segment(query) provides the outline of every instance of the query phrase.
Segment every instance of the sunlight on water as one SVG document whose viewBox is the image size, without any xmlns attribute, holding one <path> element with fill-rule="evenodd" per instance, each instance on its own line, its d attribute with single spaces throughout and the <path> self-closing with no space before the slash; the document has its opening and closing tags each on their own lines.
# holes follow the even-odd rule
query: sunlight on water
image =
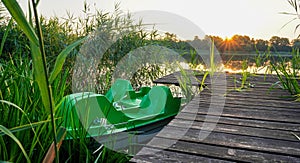
<svg viewBox="0 0 300 163">
<path fill-rule="evenodd" d="M 266 66 L 256 67 L 255 65 L 253 66 L 248 66 L 248 69 L 247 67 L 246 72 L 248 72 L 256 74 L 276 74 L 276 72 L 275 71 L 271 72 L 270 68 Z M 242 69 L 234 67 L 227 66 L 223 66 L 226 67 L 223 69 L 227 72 L 232 73 L 242 73 L 243 71 Z"/>
<path fill-rule="evenodd" d="M 246 66 L 248 67 L 244 71 L 251 73 L 258 74 L 276 74 L 276 72 L 275 71 L 271 72 L 270 66 L 262 66 L 258 67 L 254 64 L 250 65 Z M 241 66 L 242 63 L 240 62 L 241 63 L 229 64 L 225 64 L 227 65 L 221 64 L 218 69 L 220 71 L 232 73 L 242 73 L 243 71 L 242 67 Z M 198 65 L 192 67 L 190 64 L 190 67 L 191 69 L 199 71 L 209 71 L 206 67 L 206 66 L 202 64 L 198 64 Z M 236 60 L 235 62 L 237 62 Z M 185 67 L 187 67 L 186 65 Z"/>
</svg>

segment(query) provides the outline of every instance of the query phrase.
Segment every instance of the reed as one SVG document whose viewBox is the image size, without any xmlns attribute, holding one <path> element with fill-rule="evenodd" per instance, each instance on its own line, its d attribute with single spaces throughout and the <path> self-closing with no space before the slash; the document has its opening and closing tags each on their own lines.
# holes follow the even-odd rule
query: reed
<svg viewBox="0 0 300 163">
<path fill-rule="evenodd" d="M 32 65 L 30 60 L 23 60 L 21 56 L 17 62 L 12 58 L 10 64 L 6 65 L 2 75 L 1 79 L 5 85 L 1 91 L 2 99 L 8 100 L 11 105 L 19 107 L 20 106 L 26 108 L 20 113 L 11 112 L 8 107 L 4 106 L 2 110 L 4 114 L 3 118 L 7 124 L 4 126 L 9 126 L 17 128 L 30 125 L 35 136 L 31 137 L 30 134 L 21 136 L 22 132 L 17 132 L 16 134 L 19 139 L 5 130 L 2 130 L 15 141 L 24 154 L 28 162 L 30 157 L 36 152 L 38 144 L 42 149 L 39 154 L 43 155 L 46 147 L 48 146 L 51 139 L 44 139 L 47 141 L 42 144 L 40 140 L 40 136 L 45 133 L 46 138 L 52 137 L 56 145 L 57 144 L 56 135 L 56 127 L 54 115 L 55 106 L 54 99 L 52 92 L 52 84 L 59 75 L 66 57 L 71 50 L 82 42 L 82 39 L 66 47 L 57 57 L 54 68 L 49 77 L 48 76 L 49 72 L 48 71 L 47 64 L 44 41 L 38 14 L 37 9 L 38 2 L 31 0 L 30 12 L 32 8 L 34 14 L 35 26 L 33 24 L 31 16 L 32 12 L 29 13 L 30 17 L 28 22 L 22 10 L 19 5 L 15 0 L 10 1 L 2 0 L 3 3 L 18 26 L 26 36 L 28 38 L 30 46 L 30 52 L 32 60 Z M 4 160 L 10 159 L 19 161 L 23 159 L 17 153 L 18 151 L 16 146 L 12 145 L 7 148 L 3 145 L 5 155 Z M 24 120 L 24 116 L 28 119 L 28 114 L 33 114 L 33 120 L 39 122 L 48 121 L 34 128 L 29 120 L 28 125 Z M 29 150 L 25 151 L 21 142 L 33 142 L 27 146 Z M 57 146 L 55 145 L 55 154 L 58 162 L 58 153 Z M 3 41 L 5 41 L 7 36 L 6 32 L 1 44 L 4 45 Z M 11 20 L 5 32 L 9 31 Z M 37 161 L 41 161 L 42 156 L 37 158 Z M 36 109 L 38 109 L 38 114 L 34 115 Z M 47 126 L 50 120 L 52 126 Z M 26 139 L 29 141 L 18 141 L 20 140 Z M 5 95 L 11 95 L 7 97 L 2 97 Z M 6 155 L 10 152 L 11 156 Z M 33 70 L 29 67 L 33 66 Z M 34 95 L 34 98 L 29 96 Z M 29 102 L 26 101 L 29 97 Z"/>
<path fill-rule="evenodd" d="M 106 28 L 110 31 L 113 23 L 115 31 L 121 31 L 131 29 L 131 33 L 121 39 L 112 46 L 105 55 L 102 64 L 111 70 L 113 70 L 119 60 L 130 51 L 138 47 L 153 43 L 145 38 L 152 33 L 144 33 L 139 25 L 131 25 L 130 14 L 128 19 L 121 19 L 121 13 L 118 8 L 118 4 L 116 4 L 116 15 L 98 11 L 93 16 L 89 12 L 89 5 L 84 3 L 84 13 L 87 16 L 83 18 L 75 18 L 70 14 L 67 18 L 62 21 L 55 17 L 47 19 L 37 14 L 38 1 L 30 1 L 30 10 L 29 17 L 25 18 L 24 14 L 16 0 L 2 0 L 2 2 L 10 14 L 10 16 L 1 18 L 7 24 L 0 24 L 0 31 L 3 34 L 0 46 L 0 123 L 1 127 L 0 138 L 0 161 L 21 162 L 25 160 L 33 162 L 42 162 L 52 144 L 57 138 L 56 132 L 61 125 L 61 117 L 57 116 L 56 111 L 64 96 L 71 93 L 73 66 L 81 44 L 86 41 L 86 36 L 100 27 Z M 123 154 L 116 153 L 105 148 L 101 149 L 101 152 L 93 154 L 92 146 L 95 142 L 94 140 L 86 137 L 86 132 L 83 127 L 78 139 L 70 140 L 64 140 L 61 146 L 59 155 L 56 154 L 56 159 L 60 154 L 59 160 L 72 162 L 77 161 L 84 161 L 88 162 L 98 160 L 103 162 L 118 161 L 125 161 L 130 158 Z M 156 65 L 149 65 L 149 67 L 139 70 L 133 78 L 134 84 L 137 88 L 147 83 L 141 83 L 140 78 L 150 81 L 163 74 L 161 68 Z M 104 76 L 99 76 L 97 81 L 100 85 L 96 91 L 98 93 L 104 93 L 110 86 L 113 72 L 107 71 Z"/>
<path fill-rule="evenodd" d="M 299 64 L 300 62 L 300 58 L 299 49 L 293 49 L 291 53 L 291 58 L 286 58 L 280 57 L 280 61 L 276 63 L 270 62 L 272 68 L 276 73 L 280 82 L 281 83 L 283 88 L 287 90 L 291 93 L 291 95 L 299 96 L 300 92 L 300 87 L 299 83 L 300 77 L 299 79 L 300 68 Z"/>
</svg>

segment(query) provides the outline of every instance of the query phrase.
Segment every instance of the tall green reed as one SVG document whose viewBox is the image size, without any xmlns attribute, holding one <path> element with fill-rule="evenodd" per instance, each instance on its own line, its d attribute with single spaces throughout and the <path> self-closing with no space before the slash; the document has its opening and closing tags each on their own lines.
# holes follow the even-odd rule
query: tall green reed
<svg viewBox="0 0 300 163">
<path fill-rule="evenodd" d="M 248 66 L 248 60 L 244 59 L 242 62 L 241 69 L 242 72 L 240 74 L 241 76 L 238 80 L 235 76 L 234 79 L 234 90 L 237 91 L 243 91 L 251 87 L 254 87 L 254 84 L 252 84 L 248 81 L 248 77 L 252 75 L 251 72 L 250 72 L 247 70 Z M 239 83 L 239 87 L 238 85 Z"/>
<path fill-rule="evenodd" d="M 28 38 L 30 42 L 30 47 L 33 63 L 33 70 L 34 82 L 36 82 L 39 88 L 39 91 L 43 105 L 46 111 L 51 118 L 52 130 L 52 136 L 54 140 L 54 144 L 58 144 L 57 143 L 56 136 L 56 128 L 54 116 L 54 111 L 55 107 L 54 100 L 52 93 L 51 84 L 61 71 L 63 64 L 68 53 L 83 41 L 83 39 L 76 42 L 70 45 L 58 55 L 58 58 L 55 63 L 54 68 L 49 77 L 48 78 L 48 73 L 44 42 L 43 41 L 43 36 L 41 28 L 37 11 L 37 6 L 39 1 L 32 0 L 31 3 L 33 11 L 35 23 L 36 31 L 38 32 L 35 32 L 31 16 L 28 22 L 23 12 L 18 3 L 14 0 L 10 1 L 11 0 L 2 0 L 3 4 L 4 4 L 11 15 Z M 58 157 L 58 153 L 56 145 L 55 145 L 55 149 L 56 157 Z M 31 9 L 31 5 L 30 7 L 30 11 L 29 15 L 32 16 Z"/>
<path fill-rule="evenodd" d="M 0 87 L 0 100 L 2 100 L 0 110 L 0 114 L 1 124 L 10 130 L 22 144 L 28 155 L 33 161 L 37 161 L 43 157 L 44 152 L 51 140 L 48 137 L 49 131 L 44 129 L 51 127 L 49 126 L 50 120 L 42 105 L 40 96 L 37 84 L 32 79 L 33 74 L 31 70 L 32 63 L 27 59 L 20 56 L 19 58 L 15 58 L 1 65 L 0 81 L 5 84 Z M 0 141 L 5 142 L 5 145 L 1 145 L 0 160 L 14 161 L 18 162 L 24 159 L 22 155 L 19 155 L 19 146 L 6 137 L 1 134 Z M 41 151 L 36 154 L 36 150 Z M 33 155 L 37 158 L 33 160 Z M 6 100 L 6 103 L 2 102 Z"/>
<path fill-rule="evenodd" d="M 85 18 L 75 18 L 70 15 L 64 22 L 60 22 L 55 18 L 48 20 L 38 16 L 36 11 L 37 1 L 32 1 L 30 8 L 34 10 L 29 14 L 29 20 L 27 21 L 23 12 L 16 1 L 3 0 L 6 6 L 14 20 L 8 28 L 7 40 L 10 40 L 12 36 L 25 34 L 27 38 L 19 37 L 23 39 L 12 38 L 17 44 L 17 46 L 10 46 L 13 50 L 0 56 L 5 57 L 0 74 L 0 81 L 5 84 L 1 86 L 0 96 L 1 100 L 6 100 L 20 107 L 24 112 L 20 112 L 10 106 L 0 103 L 3 122 L 1 124 L 10 130 L 22 144 L 30 159 L 34 162 L 41 162 L 53 140 L 56 140 L 54 130 L 56 130 L 55 125 L 59 126 L 60 116 L 52 117 L 51 110 L 55 112 L 64 95 L 70 93 L 72 66 L 74 57 L 78 51 L 77 46 L 85 40 L 84 36 L 89 34 L 96 29 L 112 31 L 112 29 L 122 31 L 130 31 L 129 34 L 123 37 L 110 47 L 104 56 L 103 61 L 99 66 L 100 72 L 106 72 L 98 76 L 98 92 L 104 93 L 110 86 L 113 70 L 120 59 L 130 51 L 142 46 L 149 45 L 157 45 L 157 41 L 164 45 L 169 43 L 171 48 L 174 43 L 170 42 L 149 40 L 148 38 L 153 36 L 153 33 L 147 33 L 143 31 L 141 24 L 133 24 L 129 14 L 124 20 L 116 4 L 115 16 L 97 10 L 94 15 L 88 12 L 88 7 L 87 3 L 84 8 Z M 96 156 L 89 151 L 93 141 L 85 138 L 87 132 L 83 129 L 79 139 L 71 141 L 65 141 L 61 149 L 62 155 L 67 153 L 67 158 L 62 158 L 63 161 L 87 161 L 95 159 Z M 146 81 L 153 80 L 165 74 L 164 70 L 157 65 L 151 65 L 140 70 L 132 77 L 133 85 L 139 87 L 146 83 L 142 83 L 140 79 Z M 4 136 L 0 138 L 0 142 L 6 142 L 1 147 L 0 159 L 17 162 L 25 158 L 19 154 L 21 148 L 8 138 Z M 103 153 L 103 157 L 113 156 L 112 152 Z M 29 116 L 30 122 L 26 121 L 26 115 Z M 70 57 L 69 53 L 73 54 L 70 62 Z M 118 158 L 118 154 L 111 157 Z M 61 37 L 63 41 L 56 39 Z"/>
<path fill-rule="evenodd" d="M 31 162 L 28 155 L 27 154 L 24 148 L 20 142 L 13 134 L 10 130 L 5 127 L 1 125 L 0 126 L 0 130 L 5 134 L 12 138 L 18 145 L 22 151 L 27 161 L 27 162 Z M 3 141 L 1 142 L 3 143 Z M 1 144 L 3 145 L 5 144 Z"/>
<path fill-rule="evenodd" d="M 299 65 L 300 61 L 300 56 L 299 49 L 295 49 L 294 47 L 290 53 L 290 56 L 282 56 L 279 54 L 271 54 L 270 50 L 270 46 L 267 51 L 262 54 L 257 51 L 258 56 L 255 58 L 255 62 L 257 67 L 266 68 L 265 73 L 265 74 L 272 73 L 276 72 L 275 73 L 277 76 L 279 81 L 273 84 L 271 88 L 269 89 L 271 89 L 276 85 L 280 84 L 283 90 L 284 89 L 288 90 L 291 95 L 295 96 L 297 101 L 299 101 L 300 99 L 300 87 L 299 83 L 300 79 L 299 77 L 300 73 L 300 69 Z"/>
<path fill-rule="evenodd" d="M 279 64 L 271 64 L 271 66 L 275 71 L 279 79 L 282 84 L 284 89 L 286 89 L 293 95 L 295 95 L 297 101 L 300 101 L 300 94 L 299 73 L 300 69 L 299 65 L 300 61 L 299 53 L 299 49 L 295 48 L 297 49 L 292 49 L 291 56 L 292 54 L 292 59 L 288 61 L 284 60 L 281 57 L 281 60 Z M 293 18 L 285 24 L 284 24 L 282 28 L 294 21 L 299 19 L 300 12 L 299 0 L 287 0 L 290 6 L 292 6 L 294 10 L 294 13 L 286 12 L 282 12 L 281 14 L 291 15 L 295 17 Z M 298 28 L 300 27 L 300 24 L 297 24 L 294 29 L 294 33 L 296 33 Z M 299 34 L 297 38 L 299 38 L 300 36 Z"/>
<path fill-rule="evenodd" d="M 8 35 L 9 29 L 11 28 L 13 21 L 11 18 L 6 28 L 3 36 L 2 39 L 0 46 L 0 56 L 1 56 L 3 51 L 4 45 Z"/>
<path fill-rule="evenodd" d="M 22 144 L 27 154 L 33 162 L 41 162 L 45 156 L 47 150 L 52 141 L 51 137 L 53 128 L 50 124 L 51 120 L 48 113 L 46 111 L 43 106 L 37 83 L 33 79 L 32 63 L 30 59 L 24 58 L 20 55 L 17 59 L 17 57 L 12 58 L 9 62 L 1 63 L 0 83 L 6 83 L 0 86 L 0 118 L 1 120 L 0 125 L 4 126 L 10 130 Z M 0 146 L 0 160 L 19 162 L 25 159 L 20 153 L 20 146 L 7 137 L 2 133 L 0 133 L 0 142 L 4 142 Z M 67 70 L 57 76 L 52 85 L 54 89 L 53 94 L 55 97 L 55 104 L 58 104 L 65 92 L 65 89 L 68 87 L 67 78 L 70 74 Z M 58 120 L 60 117 L 56 117 Z"/>
<path fill-rule="evenodd" d="M 299 83 L 300 77 L 299 79 L 300 67 L 299 65 L 300 61 L 300 56 L 299 49 L 293 49 L 291 53 L 291 58 L 287 58 L 279 57 L 279 62 L 275 63 L 270 63 L 272 68 L 276 73 L 281 84 L 282 84 L 283 88 L 287 90 L 293 95 L 299 95 L 300 93 L 300 87 Z"/>
</svg>

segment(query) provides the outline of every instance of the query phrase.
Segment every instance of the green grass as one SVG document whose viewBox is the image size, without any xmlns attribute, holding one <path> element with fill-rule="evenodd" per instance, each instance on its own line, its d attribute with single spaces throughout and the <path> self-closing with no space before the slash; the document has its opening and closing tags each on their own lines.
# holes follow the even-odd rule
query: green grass
<svg viewBox="0 0 300 163">
<path fill-rule="evenodd" d="M 99 72 L 109 69 L 104 75 L 99 75 L 97 79 L 98 86 L 95 92 L 100 93 L 105 93 L 110 86 L 112 78 L 112 73 L 119 60 L 130 51 L 136 48 L 147 44 L 151 45 L 152 41 L 145 39 L 152 33 L 146 33 L 141 30 L 140 25 L 132 25 L 130 19 L 121 19 L 121 13 L 116 5 L 116 15 L 111 14 L 98 11 L 94 14 L 89 13 L 88 5 L 84 4 L 84 13 L 87 16 L 83 18 L 74 18 L 70 13 L 68 18 L 62 21 L 55 17 L 47 20 L 43 17 L 39 16 L 36 9 L 38 5 L 36 1 L 30 2 L 32 11 L 27 18 L 15 0 L 1 0 L 9 12 L 12 19 L 3 17 L 4 22 L 8 19 L 7 24 L 0 26 L 0 32 L 3 32 L 0 49 L 0 82 L 3 83 L 0 87 L 0 117 L 1 121 L 0 144 L 0 161 L 19 162 L 26 160 L 29 162 L 42 162 L 51 144 L 56 141 L 57 136 L 56 132 L 61 124 L 61 118 L 55 114 L 56 108 L 59 104 L 65 95 L 72 93 L 72 76 L 74 63 L 82 42 L 86 41 L 86 36 L 100 27 L 108 32 L 112 35 L 117 31 L 128 30 L 130 27 L 130 34 L 123 37 L 110 47 L 99 66 Z M 104 148 L 99 152 L 94 154 L 91 146 L 95 143 L 93 139 L 85 138 L 86 132 L 83 127 L 78 139 L 71 140 L 64 140 L 59 152 L 59 160 L 72 162 L 76 161 L 83 162 L 83 161 L 90 162 L 97 160 L 101 162 L 109 162 L 113 161 L 127 162 L 130 158 L 126 155 L 114 152 L 108 149 Z M 163 75 L 163 70 L 157 65 L 148 65 L 149 66 L 141 69 L 134 75 L 132 80 L 133 84 L 137 88 L 148 83 L 143 83 L 143 81 L 149 82 Z M 111 25 L 115 25 L 113 31 Z"/>
<path fill-rule="evenodd" d="M 237 91 L 243 91 L 249 89 L 250 87 L 254 87 L 254 84 L 253 84 L 248 81 L 248 77 L 251 76 L 251 72 L 248 72 L 247 67 L 248 69 L 248 60 L 243 60 L 242 63 L 242 72 L 240 73 L 241 77 L 238 79 L 234 78 L 234 88 L 235 86 L 234 90 Z"/>
<path fill-rule="evenodd" d="M 19 162 L 42 162 L 50 146 L 57 138 L 57 132 L 62 123 L 62 118 L 55 114 L 58 107 L 64 96 L 72 93 L 72 75 L 74 71 L 73 66 L 82 43 L 87 41 L 86 36 L 101 27 L 110 37 L 123 30 L 129 32 L 114 43 L 105 53 L 98 67 L 99 73 L 97 77 L 95 92 L 104 93 L 110 88 L 113 72 L 120 60 L 128 53 L 137 48 L 148 45 L 160 45 L 170 48 L 176 44 L 172 42 L 158 39 L 156 31 L 146 32 L 142 30 L 142 24 L 133 24 L 129 14 L 127 19 L 121 19 L 121 13 L 117 3 L 115 14 L 98 11 L 89 14 L 89 5 L 85 3 L 83 13 L 86 15 L 82 18 L 74 18 L 70 13 L 66 19 L 62 20 L 55 17 L 47 19 L 38 15 L 36 1 L 31 2 L 32 13 L 27 18 L 15 0 L 1 0 L 12 16 L 0 18 L 5 24 L 0 26 L 2 37 L 0 47 L 0 84 L 0 110 L 0 161 Z M 114 152 L 104 147 L 95 153 L 95 140 L 86 137 L 86 130 L 81 128 L 81 134 L 73 137 L 79 138 L 72 140 L 64 140 L 59 151 L 59 161 L 78 162 L 92 162 L 96 160 L 100 162 L 126 162 L 131 158 L 127 155 Z M 295 82 L 299 79 L 299 50 L 293 50 L 293 59 L 279 62 L 272 65 L 285 89 L 287 89 L 300 100 L 299 87 Z M 160 65 L 153 65 L 147 64 L 133 75 L 131 82 L 136 89 L 144 85 L 151 85 L 152 81 L 170 72 L 168 68 L 164 68 Z M 181 82 L 182 90 L 188 100 L 200 89 L 191 87 L 191 83 L 188 72 L 182 71 L 183 78 Z M 198 81 L 203 87 L 205 78 L 209 75 L 213 76 L 217 68 L 212 59 L 210 70 L 205 73 L 202 81 Z M 243 71 L 241 81 L 243 88 L 247 83 L 248 72 Z M 191 65 L 196 67 L 196 52 L 191 50 Z M 88 46 L 96 47 L 100 44 L 94 44 Z M 210 56 L 214 59 L 214 52 Z"/>
<path fill-rule="evenodd" d="M 299 83 L 300 79 L 299 74 L 300 76 L 300 56 L 299 49 L 295 48 L 294 47 L 290 53 L 290 57 L 280 55 L 275 53 L 275 55 L 271 54 L 270 49 L 270 47 L 265 53 L 261 54 L 257 51 L 257 57 L 255 57 L 255 63 L 257 68 L 266 68 L 266 70 L 265 74 L 271 73 L 275 73 L 276 74 L 278 78 L 278 82 L 274 83 L 271 87 L 272 90 L 275 85 L 280 85 L 281 88 L 287 90 L 290 94 L 296 98 L 296 101 L 300 101 L 300 87 Z"/>
<path fill-rule="evenodd" d="M 281 84 L 283 88 L 289 91 L 291 95 L 295 95 L 296 98 L 300 93 L 300 87 L 299 83 L 300 77 L 299 79 L 300 71 L 300 67 L 299 62 L 300 64 L 300 58 L 299 49 L 293 49 L 293 50 L 291 53 L 292 57 L 290 58 L 280 58 L 280 61 L 276 63 L 272 63 L 271 61 L 271 66 L 272 68 L 276 73 Z M 298 100 L 299 100 L 299 98 L 298 96 Z"/>
<path fill-rule="evenodd" d="M 29 41 L 26 43 L 30 49 L 31 56 L 26 56 L 24 59 L 20 50 L 18 54 L 13 52 L 4 55 L 13 55 L 9 61 L 1 62 L 1 72 L 0 77 L 1 83 L 6 83 L 1 86 L 0 95 L 2 101 L 0 110 L 1 114 L 1 129 L 5 135 L 1 136 L 1 148 L 0 160 L 18 162 L 22 161 L 24 156 L 28 162 L 41 162 L 45 156 L 45 153 L 53 140 L 56 144 L 56 118 L 54 116 L 55 105 L 61 100 L 67 88 L 67 77 L 71 75 L 66 71 L 62 72 L 63 65 L 68 54 L 84 40 L 80 39 L 73 44 L 66 47 L 55 59 L 55 63 L 52 72 L 49 72 L 45 51 L 45 47 L 43 35 L 40 24 L 38 15 L 36 11 L 36 2 L 32 1 L 32 4 L 35 17 L 35 23 L 33 23 L 31 18 L 27 21 L 21 9 L 16 1 L 10 1 L 2 0 L 3 3 L 14 19 L 15 27 L 24 32 Z M 10 21 L 6 29 L 1 43 L 1 47 L 5 44 L 9 31 L 12 31 L 12 21 Z M 19 150 L 24 154 L 19 156 Z M 58 153 L 57 148 L 54 153 Z M 1 48 L 1 56 L 3 51 Z M 22 42 L 17 43 L 22 44 Z"/>
<path fill-rule="evenodd" d="M 43 106 L 37 83 L 33 79 L 33 74 L 31 68 L 32 64 L 26 59 L 21 58 L 17 59 L 13 59 L 3 65 L 2 63 L 0 79 L 5 84 L 1 86 L 0 93 L 1 106 L 0 112 L 1 124 L 11 131 L 23 146 L 27 154 L 32 161 L 41 161 L 51 141 L 51 130 L 50 119 Z M 25 159 L 24 156 L 18 154 L 20 149 L 20 144 L 16 144 L 7 137 L 5 136 L 1 136 L 0 141 L 5 143 L 1 147 L 0 160 L 11 161 L 17 162 Z M 36 153 L 37 150 L 41 152 Z M 32 159 L 33 157 L 37 159 Z"/>
</svg>

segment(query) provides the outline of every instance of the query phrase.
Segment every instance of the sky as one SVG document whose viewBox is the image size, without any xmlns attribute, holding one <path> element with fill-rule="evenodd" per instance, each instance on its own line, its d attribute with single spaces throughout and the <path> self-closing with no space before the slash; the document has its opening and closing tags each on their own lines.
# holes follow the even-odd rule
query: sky
<svg viewBox="0 0 300 163">
<path fill-rule="evenodd" d="M 293 40 L 300 33 L 294 33 L 295 26 L 299 23 L 300 25 L 300 19 L 293 22 L 282 28 L 286 23 L 295 16 L 280 14 L 280 12 L 294 12 L 294 10 L 289 4 L 287 0 L 116 0 L 86 0 L 92 9 L 96 7 L 98 9 L 107 12 L 113 11 L 115 3 L 120 2 L 120 8 L 125 12 L 135 12 L 147 10 L 154 10 L 172 13 L 193 23 L 208 35 L 216 35 L 225 38 L 229 38 L 235 34 L 246 35 L 250 36 L 251 38 L 268 40 L 273 36 L 286 37 Z M 84 0 L 41 0 L 39 8 L 39 12 L 46 17 L 55 16 L 62 17 L 66 17 L 67 11 L 76 15 L 82 15 L 83 6 Z M 27 0 L 19 0 L 19 1 L 24 9 L 26 8 Z M 184 31 L 189 32 L 193 31 L 193 28 L 184 27 Z M 184 25 L 182 23 L 179 27 Z"/>
</svg>

